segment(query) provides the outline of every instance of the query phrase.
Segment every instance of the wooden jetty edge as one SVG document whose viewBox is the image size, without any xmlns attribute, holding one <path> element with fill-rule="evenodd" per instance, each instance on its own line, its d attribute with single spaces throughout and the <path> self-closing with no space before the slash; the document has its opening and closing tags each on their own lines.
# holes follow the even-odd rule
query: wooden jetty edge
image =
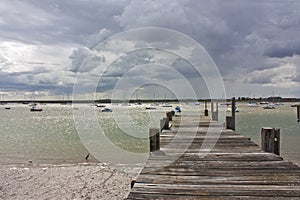
<svg viewBox="0 0 300 200">
<path fill-rule="evenodd" d="M 171 130 L 164 130 L 160 132 L 160 146 L 159 150 L 150 153 L 149 159 L 135 182 L 127 199 L 231 199 L 300 199 L 300 168 L 296 165 L 290 162 L 285 161 L 279 156 L 275 154 L 262 151 L 259 146 L 247 138 L 232 130 L 224 128 L 223 125 L 204 116 L 199 119 L 192 116 L 186 116 L 182 115 L 178 117 L 173 117 L 172 126 Z M 200 156 L 199 151 L 204 141 L 209 144 L 215 142 L 216 138 L 218 139 L 210 152 L 205 156 Z M 217 133 L 213 134 L 207 135 L 208 126 L 221 128 L 221 132 L 219 138 Z M 188 148 L 182 153 L 182 150 L 187 144 Z M 194 131 L 198 126 L 198 131 Z"/>
</svg>

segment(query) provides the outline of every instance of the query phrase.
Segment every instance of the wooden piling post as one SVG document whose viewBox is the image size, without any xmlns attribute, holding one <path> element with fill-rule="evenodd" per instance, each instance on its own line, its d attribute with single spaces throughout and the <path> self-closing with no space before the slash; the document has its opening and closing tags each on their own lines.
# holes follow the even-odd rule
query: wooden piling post
<svg viewBox="0 0 300 200">
<path fill-rule="evenodd" d="M 235 97 L 233 97 L 231 103 L 233 104 L 231 106 L 232 110 L 231 114 L 232 118 L 232 130 L 235 130 L 235 120 L 236 106 L 236 102 Z"/>
<path fill-rule="evenodd" d="M 157 128 L 151 128 L 150 130 L 149 128 L 149 132 L 150 146 L 150 152 L 156 151 L 160 149 L 160 130 Z"/>
<path fill-rule="evenodd" d="M 228 129 L 232 129 L 233 131 L 232 117 L 233 116 L 226 116 L 226 128 Z"/>
<path fill-rule="evenodd" d="M 271 128 L 267 127 L 263 127 L 261 130 L 261 146 L 263 151 L 273 153 L 279 155 L 280 155 L 280 129 Z"/>
<path fill-rule="evenodd" d="M 231 116 L 226 116 L 226 127 L 227 129 L 231 129 L 235 131 L 235 113 L 236 107 L 235 103 L 236 105 L 235 97 L 232 98 L 231 107 L 232 109 Z"/>
<path fill-rule="evenodd" d="M 205 101 L 205 113 L 204 111 L 205 116 L 208 116 L 208 110 L 207 105 L 207 101 Z"/>
<path fill-rule="evenodd" d="M 300 120 L 300 106 L 297 106 L 297 121 L 299 124 Z"/>
<path fill-rule="evenodd" d="M 212 120 L 217 121 L 218 121 L 218 103 L 216 103 L 216 111 L 214 111 L 214 105 L 213 104 L 215 103 L 212 103 L 212 109 L 213 107 L 212 114 Z"/>
<path fill-rule="evenodd" d="M 164 118 L 160 120 L 160 130 L 169 130 L 170 129 L 169 126 L 169 119 L 168 118 Z"/>
<path fill-rule="evenodd" d="M 169 121 L 172 121 L 173 113 L 171 112 L 167 112 L 166 115 Z"/>
</svg>

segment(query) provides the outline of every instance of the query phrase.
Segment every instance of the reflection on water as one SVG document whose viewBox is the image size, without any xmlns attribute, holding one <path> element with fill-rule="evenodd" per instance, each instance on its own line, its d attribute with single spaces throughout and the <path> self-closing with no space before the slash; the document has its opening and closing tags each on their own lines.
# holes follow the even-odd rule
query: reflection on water
<svg viewBox="0 0 300 200">
<path fill-rule="evenodd" d="M 88 152 L 80 140 L 76 130 L 73 116 L 74 112 L 79 112 L 91 105 L 76 105 L 78 110 L 70 106 L 60 105 L 41 105 L 43 112 L 30 112 L 27 105 L 12 104 L 10 110 L 5 110 L 5 106 L 0 106 L 0 134 L 1 138 L 0 143 L 0 163 L 27 163 L 30 159 L 37 163 L 72 163 L 85 162 L 85 157 Z M 148 151 L 148 141 L 147 137 L 149 128 L 158 128 L 160 119 L 165 116 L 165 112 L 173 108 L 167 108 L 159 107 L 155 110 L 145 110 L 146 105 L 134 105 L 130 106 L 114 105 L 108 105 L 113 109 L 113 113 L 105 113 L 101 112 L 101 108 L 93 108 L 95 112 L 99 123 L 107 138 L 116 146 L 129 152 L 144 153 Z M 272 127 L 281 129 L 281 155 L 288 160 L 300 164 L 300 125 L 296 121 L 296 111 L 287 104 L 283 106 L 279 106 L 272 110 L 265 110 L 260 107 L 248 107 L 247 104 L 237 104 L 240 111 L 237 115 L 237 131 L 249 137 L 258 144 L 260 144 L 260 131 L 261 127 Z M 199 107 L 194 105 L 181 105 L 183 112 L 190 114 L 196 114 Z M 87 124 L 86 131 L 93 133 L 92 127 Z M 101 145 L 101 141 L 96 141 L 99 148 L 106 145 Z M 204 105 L 201 105 L 201 113 L 203 115 Z"/>
</svg>

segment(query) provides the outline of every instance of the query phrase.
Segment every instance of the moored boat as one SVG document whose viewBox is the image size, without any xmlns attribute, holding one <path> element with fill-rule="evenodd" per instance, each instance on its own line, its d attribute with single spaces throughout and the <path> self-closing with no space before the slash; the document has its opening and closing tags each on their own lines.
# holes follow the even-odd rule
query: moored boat
<svg viewBox="0 0 300 200">
<path fill-rule="evenodd" d="M 270 103 L 266 101 L 265 101 L 260 102 L 261 105 L 266 105 Z"/>
<path fill-rule="evenodd" d="M 176 106 L 175 109 L 176 112 L 181 112 L 181 110 L 180 106 Z"/>
<path fill-rule="evenodd" d="M 39 108 L 35 106 L 32 106 L 30 110 L 32 112 L 40 112 L 44 109 Z"/>
<path fill-rule="evenodd" d="M 97 104 L 94 106 L 99 107 L 105 107 L 105 105 L 101 104 Z"/>
<path fill-rule="evenodd" d="M 165 103 L 167 104 L 163 104 L 162 107 L 172 107 L 172 105 Z"/>
<path fill-rule="evenodd" d="M 145 108 L 148 110 L 153 110 L 157 108 L 150 106 L 149 106 Z"/>
<path fill-rule="evenodd" d="M 258 106 L 257 102 L 249 102 L 248 105 L 250 107 L 258 107 Z"/>
<path fill-rule="evenodd" d="M 104 112 L 112 112 L 112 109 L 108 108 L 105 108 L 100 111 Z"/>
<path fill-rule="evenodd" d="M 275 106 L 271 105 L 267 105 L 267 106 L 262 107 L 265 109 L 275 109 Z"/>
</svg>

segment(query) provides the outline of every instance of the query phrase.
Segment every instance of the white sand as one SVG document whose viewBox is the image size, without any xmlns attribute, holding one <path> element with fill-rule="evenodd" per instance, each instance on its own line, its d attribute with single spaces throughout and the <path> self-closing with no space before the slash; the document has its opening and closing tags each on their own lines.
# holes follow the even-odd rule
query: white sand
<svg viewBox="0 0 300 200">
<path fill-rule="evenodd" d="M 116 199 L 120 200 L 126 198 L 130 191 L 131 180 L 135 178 L 139 174 L 135 173 L 126 173 L 121 170 L 116 169 L 103 164 L 80 164 L 78 165 L 44 166 L 20 166 L 4 165 L 0 166 L 0 199 L 36 199 L 40 200 L 45 199 L 107 199 L 111 200 Z"/>
</svg>

